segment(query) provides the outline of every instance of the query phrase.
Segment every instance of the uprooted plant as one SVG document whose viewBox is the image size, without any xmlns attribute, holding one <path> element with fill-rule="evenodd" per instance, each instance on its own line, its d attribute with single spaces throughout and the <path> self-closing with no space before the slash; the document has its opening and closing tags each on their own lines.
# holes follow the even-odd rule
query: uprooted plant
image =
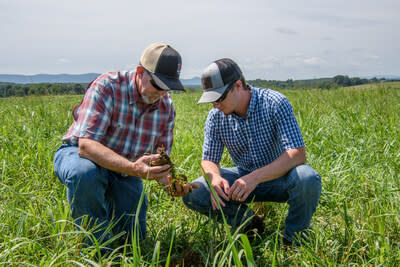
<svg viewBox="0 0 400 267">
<path fill-rule="evenodd" d="M 182 188 L 186 185 L 189 186 L 189 191 L 190 193 L 193 189 L 192 185 L 187 181 L 187 176 L 183 174 L 176 174 L 174 165 L 175 165 L 171 160 L 169 156 L 165 151 L 165 147 L 157 147 L 157 152 L 160 156 L 161 157 L 156 160 L 154 160 L 150 162 L 150 166 L 159 166 L 167 164 L 171 166 L 170 171 L 172 179 L 171 180 L 171 184 L 166 186 L 166 190 L 169 195 L 173 196 L 177 194 L 178 193 L 176 185 L 177 182 Z"/>
</svg>

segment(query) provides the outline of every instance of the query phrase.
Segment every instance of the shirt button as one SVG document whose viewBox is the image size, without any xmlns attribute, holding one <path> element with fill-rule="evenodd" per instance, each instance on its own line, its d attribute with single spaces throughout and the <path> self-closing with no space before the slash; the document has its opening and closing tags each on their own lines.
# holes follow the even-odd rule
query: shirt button
<svg viewBox="0 0 400 267">
<path fill-rule="evenodd" d="M 249 141 L 252 142 L 252 138 L 250 138 Z"/>
</svg>

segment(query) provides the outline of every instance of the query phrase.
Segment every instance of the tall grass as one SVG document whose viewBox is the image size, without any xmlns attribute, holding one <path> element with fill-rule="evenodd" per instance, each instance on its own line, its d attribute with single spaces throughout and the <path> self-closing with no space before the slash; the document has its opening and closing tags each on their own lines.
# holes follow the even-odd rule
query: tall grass
<svg viewBox="0 0 400 267">
<path fill-rule="evenodd" d="M 266 232 L 254 243 L 250 244 L 246 236 L 186 208 L 179 199 L 171 200 L 155 182 L 146 183 L 145 190 L 149 198 L 148 223 L 148 237 L 135 247 L 131 244 L 122 250 L 97 260 L 89 255 L 80 254 L 79 243 L 83 236 L 90 233 L 77 232 L 70 215 L 64 188 L 53 173 L 52 159 L 55 151 L 60 144 L 60 139 L 72 122 L 71 109 L 81 100 L 81 96 L 34 97 L 0 99 L 0 265 L 11 266 L 66 266 L 106 265 L 110 262 L 118 262 L 122 265 L 163 266 L 188 265 L 200 266 L 241 265 L 271 266 L 350 265 L 395 266 L 400 264 L 400 197 L 399 193 L 400 153 L 400 83 L 388 83 L 374 88 L 348 88 L 329 91 L 319 90 L 282 91 L 292 103 L 306 143 L 308 163 L 322 175 L 323 187 L 320 203 L 312 221 L 313 237 L 306 246 L 289 249 L 281 246 L 280 239 L 288 207 L 284 204 L 266 203 L 253 205 L 254 209 L 266 218 Z M 173 95 L 177 116 L 172 157 L 182 172 L 193 180 L 201 175 L 200 163 L 204 121 L 211 106 L 195 104 L 200 95 L 196 93 Z M 232 166 L 229 156 L 225 153 L 222 162 L 222 166 Z"/>
</svg>

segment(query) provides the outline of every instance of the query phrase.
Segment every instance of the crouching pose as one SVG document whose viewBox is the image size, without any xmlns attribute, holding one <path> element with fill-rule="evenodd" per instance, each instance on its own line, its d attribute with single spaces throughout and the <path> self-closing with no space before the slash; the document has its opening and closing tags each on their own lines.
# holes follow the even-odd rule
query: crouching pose
<svg viewBox="0 0 400 267">
<path fill-rule="evenodd" d="M 190 208 L 206 215 L 212 215 L 221 218 L 220 206 L 229 224 L 233 226 L 237 226 L 252 217 L 246 228 L 255 228 L 263 232 L 263 222 L 261 218 L 253 215 L 253 211 L 247 207 L 246 203 L 253 201 L 260 202 L 270 201 L 275 202 L 285 202 L 289 204 L 289 210 L 286 220 L 286 225 L 283 242 L 288 243 L 300 241 L 295 237 L 305 238 L 305 234 L 319 201 L 321 189 L 321 177 L 313 168 L 305 164 L 306 159 L 305 146 L 300 130 L 291 105 L 286 97 L 280 93 L 269 89 L 257 88 L 247 85 L 244 77 L 238 65 L 230 59 L 225 58 L 216 61 L 209 65 L 202 73 L 202 81 L 203 93 L 198 103 L 212 103 L 214 108 L 209 112 L 205 125 L 204 140 L 202 158 L 202 166 L 216 193 L 215 199 L 205 178 L 201 177 L 193 182 L 201 187 L 182 198 L 184 203 Z M 235 166 L 234 168 L 220 168 L 219 163 L 223 153 L 224 147 L 226 147 Z"/>
<path fill-rule="evenodd" d="M 170 46 L 162 43 L 155 43 L 146 48 L 140 60 L 140 64 L 133 70 L 112 72 L 101 75 L 89 85 L 82 102 L 74 111 L 75 120 L 63 138 L 63 143 L 55 154 L 54 161 L 55 172 L 59 179 L 67 188 L 67 196 L 72 216 L 80 227 L 91 228 L 97 226 L 98 230 L 93 233 L 98 242 L 105 242 L 114 235 L 125 234 L 121 240 L 122 243 L 133 234 L 133 230 L 137 227 L 137 236 L 144 238 L 146 230 L 147 197 L 143 193 L 143 180 L 158 180 L 167 184 L 171 181 L 167 178 L 171 165 L 152 166 L 151 162 L 160 157 L 155 152 L 158 147 L 164 147 L 167 154 L 172 150 L 175 110 L 168 90 L 185 90 L 179 79 L 181 64 L 181 58 L 178 52 Z M 179 188 L 180 196 L 188 192 L 188 188 Z M 85 224 L 81 219 L 89 217 L 89 224 Z M 88 244 L 93 244 L 93 240 L 88 240 Z"/>
</svg>

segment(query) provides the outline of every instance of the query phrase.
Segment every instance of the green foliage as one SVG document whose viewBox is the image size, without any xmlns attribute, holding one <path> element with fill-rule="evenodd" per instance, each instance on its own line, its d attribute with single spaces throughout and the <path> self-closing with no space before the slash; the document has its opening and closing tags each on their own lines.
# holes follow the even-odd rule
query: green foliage
<svg viewBox="0 0 400 267">
<path fill-rule="evenodd" d="M 361 79 L 358 77 L 354 77 L 350 78 L 345 75 L 338 75 L 332 78 L 324 78 L 304 80 L 296 80 L 288 79 L 287 81 L 267 80 L 258 79 L 254 80 L 249 80 L 248 83 L 252 85 L 257 87 L 277 89 L 308 89 L 312 88 L 319 89 L 336 89 L 340 87 L 352 86 L 356 85 L 367 84 L 382 82 L 388 80 L 382 79 L 378 80 L 377 78 L 367 79 Z"/>
<path fill-rule="evenodd" d="M 400 129 L 398 125 L 400 118 L 400 83 L 385 83 L 373 88 L 340 88 L 336 90 L 286 90 L 282 91 L 291 101 L 306 143 L 308 163 L 322 175 L 323 187 L 320 203 L 313 218 L 310 242 L 306 246 L 289 249 L 282 247 L 280 241 L 288 206 L 281 203 L 252 204 L 258 214 L 266 216 L 266 231 L 255 243 L 249 243 L 247 237 L 186 208 L 179 199 L 171 200 L 155 182 L 145 182 L 145 190 L 149 199 L 148 222 L 148 236 L 138 247 L 136 243 L 127 246 L 123 252 L 115 252 L 98 261 L 91 257 L 97 250 L 86 250 L 87 255 L 79 255 L 79 244 L 85 232 L 77 232 L 70 216 L 65 190 L 54 174 L 52 162 L 54 153 L 60 144 L 61 138 L 73 120 L 71 113 L 72 108 L 81 101 L 82 95 L 49 96 L 0 99 L 0 266 L 106 266 L 109 262 L 119 263 L 123 266 L 177 266 L 189 266 L 191 262 L 195 266 L 303 266 L 398 266 L 400 262 L 400 180 Z M 191 181 L 201 175 L 200 164 L 204 122 L 211 105 L 196 105 L 201 93 L 172 94 L 177 112 L 174 144 L 171 156 L 180 172 L 185 173 Z M 232 166 L 229 156 L 225 152 L 221 166 Z"/>
<path fill-rule="evenodd" d="M 2 83 L 0 83 L 0 97 L 20 96 L 41 95 L 55 95 L 78 94 L 84 94 L 85 91 L 88 84 L 74 83 L 48 83 L 26 84 Z"/>
</svg>

